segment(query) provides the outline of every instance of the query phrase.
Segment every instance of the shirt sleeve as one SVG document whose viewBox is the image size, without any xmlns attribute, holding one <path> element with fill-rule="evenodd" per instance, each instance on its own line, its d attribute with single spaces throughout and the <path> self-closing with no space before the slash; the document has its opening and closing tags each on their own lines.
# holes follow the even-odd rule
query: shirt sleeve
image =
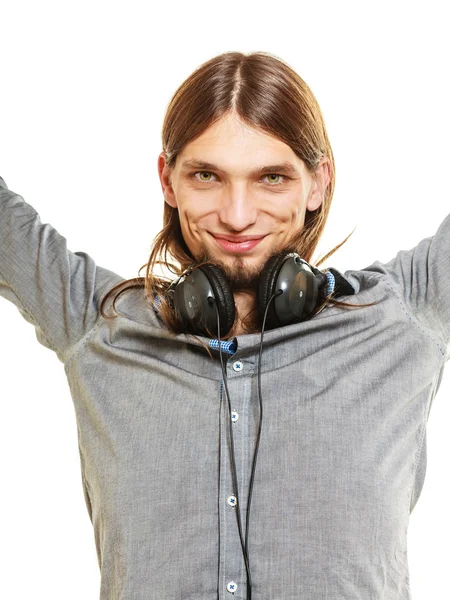
<svg viewBox="0 0 450 600">
<path fill-rule="evenodd" d="M 0 296 L 13 303 L 25 319 L 35 326 L 37 339 L 44 346 L 54 351 L 63 364 L 71 350 L 95 324 L 99 316 L 99 304 L 105 293 L 112 287 L 124 279 L 110 270 L 97 266 L 92 258 L 84 252 L 71 252 L 67 247 L 66 239 L 47 223 L 42 223 L 38 214 L 21 196 L 8 189 L 4 180 L 0 176 Z"/>
<path fill-rule="evenodd" d="M 447 350 L 446 361 L 450 358 L 450 213 L 440 225 L 434 235 L 423 239 L 412 249 L 399 251 L 393 259 L 384 264 L 377 261 L 373 264 L 373 269 L 385 274 L 401 296 L 408 310 L 430 331 L 445 345 Z"/>
</svg>

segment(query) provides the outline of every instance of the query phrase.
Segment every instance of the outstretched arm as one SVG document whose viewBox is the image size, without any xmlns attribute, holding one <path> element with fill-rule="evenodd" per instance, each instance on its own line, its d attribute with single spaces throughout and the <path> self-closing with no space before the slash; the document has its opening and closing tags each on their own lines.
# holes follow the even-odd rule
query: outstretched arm
<svg viewBox="0 0 450 600">
<path fill-rule="evenodd" d="M 4 180 L 0 176 L 0 295 L 15 304 L 24 318 L 35 326 L 37 339 L 41 344 L 54 351 L 63 363 L 70 349 L 94 326 L 99 316 L 98 301 L 109 288 L 124 279 L 115 273 L 96 265 L 93 259 L 84 252 L 71 252 L 67 247 L 66 239 L 47 223 L 42 223 L 36 210 L 19 195 L 8 189 Z"/>
<path fill-rule="evenodd" d="M 427 328 L 442 341 L 447 348 L 446 360 L 450 359 L 450 213 L 442 222 L 433 236 L 423 239 L 412 249 L 399 251 L 395 257 L 387 263 L 383 264 L 376 260 L 376 270 L 387 275 L 401 296 L 409 310 Z"/>
</svg>

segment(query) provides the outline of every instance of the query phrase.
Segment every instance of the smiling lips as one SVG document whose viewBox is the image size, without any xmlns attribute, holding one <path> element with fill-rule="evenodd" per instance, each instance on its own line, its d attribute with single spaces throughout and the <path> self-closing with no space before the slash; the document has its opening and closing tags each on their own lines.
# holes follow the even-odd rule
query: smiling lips
<svg viewBox="0 0 450 600">
<path fill-rule="evenodd" d="M 265 236 L 213 236 L 219 245 L 226 250 L 233 252 L 245 252 L 250 250 L 256 246 Z"/>
<path fill-rule="evenodd" d="M 260 239 L 265 236 L 263 235 L 239 236 L 225 235 L 219 234 L 214 236 L 214 237 L 227 240 L 231 242 L 237 243 L 249 241 L 250 240 Z"/>
</svg>

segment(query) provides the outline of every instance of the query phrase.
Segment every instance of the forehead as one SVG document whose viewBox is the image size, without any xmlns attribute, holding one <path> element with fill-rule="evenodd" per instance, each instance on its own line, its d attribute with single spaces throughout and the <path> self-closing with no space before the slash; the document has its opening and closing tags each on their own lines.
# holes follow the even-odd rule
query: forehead
<svg viewBox="0 0 450 600">
<path fill-rule="evenodd" d="M 253 173 L 257 170 L 277 171 L 298 175 L 305 171 L 304 163 L 285 142 L 260 129 L 244 123 L 235 117 L 224 117 L 212 125 L 199 136 L 185 146 L 178 156 L 177 162 L 180 170 L 191 168 L 218 170 L 224 173 L 240 170 Z"/>
</svg>

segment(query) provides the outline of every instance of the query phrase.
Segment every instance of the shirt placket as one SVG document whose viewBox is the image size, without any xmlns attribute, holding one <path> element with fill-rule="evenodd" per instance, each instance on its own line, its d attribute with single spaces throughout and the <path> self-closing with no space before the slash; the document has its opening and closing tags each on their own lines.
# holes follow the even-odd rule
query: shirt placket
<svg viewBox="0 0 450 600">
<path fill-rule="evenodd" d="M 249 408 L 251 389 L 250 377 L 245 377 L 245 362 L 238 359 L 230 359 L 227 364 L 227 383 L 230 396 L 231 410 L 231 418 L 224 383 L 220 381 L 221 391 L 221 425 L 219 499 L 220 558 L 219 565 L 219 599 L 224 600 L 247 600 L 247 582 L 245 565 L 239 533 L 236 511 L 240 508 L 242 536 L 245 543 L 246 503 L 249 473 L 249 449 L 252 444 L 250 438 Z M 238 495 L 233 484 L 231 456 L 231 441 L 229 429 L 230 419 L 233 430 L 233 437 L 238 489 Z M 237 495 L 239 496 L 239 508 Z"/>
</svg>

